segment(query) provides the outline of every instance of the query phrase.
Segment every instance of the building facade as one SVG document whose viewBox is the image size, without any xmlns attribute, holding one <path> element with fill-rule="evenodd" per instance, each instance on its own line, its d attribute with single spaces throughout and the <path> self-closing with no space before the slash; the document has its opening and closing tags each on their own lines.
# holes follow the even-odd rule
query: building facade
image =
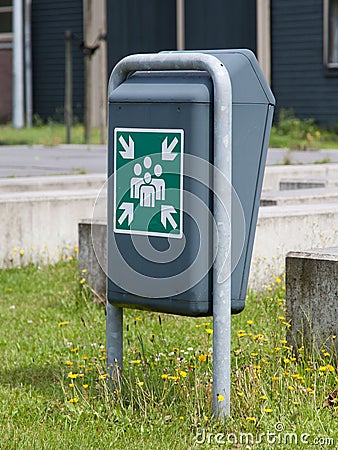
<svg viewBox="0 0 338 450">
<path fill-rule="evenodd" d="M 248 48 L 255 52 L 266 77 L 271 84 L 277 101 L 277 111 L 283 108 L 292 109 L 297 116 L 304 118 L 311 117 L 323 124 L 335 125 L 338 120 L 336 109 L 338 101 L 338 0 L 218 0 L 173 0 L 162 2 L 155 0 L 62 0 L 58 2 L 50 0 L 0 0 L 0 123 L 10 122 L 13 112 L 13 24 L 14 5 L 22 2 L 25 16 L 29 4 L 31 9 L 32 99 L 34 113 L 44 120 L 63 120 L 65 89 L 65 33 L 68 29 L 73 33 L 72 50 L 73 82 L 73 114 L 80 122 L 86 118 L 84 112 L 89 113 L 91 125 L 100 126 L 106 121 L 105 111 L 107 82 L 109 75 L 116 62 L 128 54 L 156 52 L 164 50 L 222 48 Z M 26 32 L 23 39 L 26 44 Z"/>
</svg>

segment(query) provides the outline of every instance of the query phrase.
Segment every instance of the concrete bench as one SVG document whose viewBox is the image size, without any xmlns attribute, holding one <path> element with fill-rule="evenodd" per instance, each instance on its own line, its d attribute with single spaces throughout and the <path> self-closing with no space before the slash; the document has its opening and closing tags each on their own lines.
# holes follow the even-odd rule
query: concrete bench
<svg viewBox="0 0 338 450">
<path fill-rule="evenodd" d="M 106 178 L 105 174 L 88 174 L 84 175 L 66 175 L 48 176 L 32 177 L 10 178 L 0 178 L 0 193 L 12 192 L 14 193 L 36 191 L 56 191 L 90 189 L 101 189 L 105 182 Z"/>
<path fill-rule="evenodd" d="M 278 206 L 287 205 L 310 204 L 315 204 L 334 203 L 338 204 L 338 190 L 337 186 L 332 188 L 317 188 L 294 190 L 275 191 L 271 191 L 263 192 L 261 196 L 260 206 Z"/>
<path fill-rule="evenodd" d="M 322 181 L 324 179 L 338 179 L 338 164 L 329 163 L 331 164 L 314 164 L 274 166 L 266 166 L 263 182 L 263 191 L 276 191 L 280 189 L 280 182 L 286 180 L 291 180 L 314 179 Z"/>
<path fill-rule="evenodd" d="M 286 295 L 287 321 L 292 325 L 288 330 L 287 341 L 297 349 L 303 345 L 306 350 L 319 352 L 323 349 L 338 349 L 338 328 L 338 247 L 311 250 L 307 251 L 289 252 L 286 258 Z"/>
</svg>

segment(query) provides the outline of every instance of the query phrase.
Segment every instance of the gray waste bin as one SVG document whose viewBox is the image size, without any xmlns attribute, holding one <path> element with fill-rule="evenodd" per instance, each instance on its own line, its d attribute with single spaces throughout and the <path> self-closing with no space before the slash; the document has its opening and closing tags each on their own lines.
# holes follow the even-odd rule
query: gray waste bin
<svg viewBox="0 0 338 450">
<path fill-rule="evenodd" d="M 164 72 L 136 72 L 117 88 L 109 93 L 109 131 L 108 176 L 115 176 L 114 185 L 110 191 L 108 210 L 108 268 L 107 297 L 109 302 L 116 306 L 195 316 L 212 315 L 212 233 L 212 222 L 201 204 L 205 205 L 212 212 L 213 205 L 212 192 L 198 178 L 208 179 L 212 186 L 211 174 L 207 164 L 198 168 L 204 173 L 196 173 L 194 178 L 185 176 L 184 164 L 190 154 L 213 164 L 213 88 L 208 73 L 193 71 Z M 217 57 L 225 66 L 229 74 L 232 87 L 232 183 L 242 205 L 245 219 L 245 238 L 242 254 L 232 274 L 232 313 L 239 313 L 244 307 L 263 176 L 275 101 L 270 89 L 252 52 L 245 50 L 216 50 L 203 52 Z M 119 262 L 121 257 L 137 273 L 142 273 L 149 284 L 153 278 L 163 279 L 184 272 L 193 265 L 194 260 L 199 257 L 198 269 L 206 274 L 191 287 L 187 278 L 187 290 L 166 298 L 157 298 L 155 291 L 147 298 L 128 291 L 128 286 L 119 286 L 119 277 L 124 269 Z M 169 246 L 184 240 L 184 245 L 173 260 L 166 257 Z M 147 246 L 148 241 L 155 250 L 155 256 L 151 261 L 140 254 L 139 249 Z M 232 215 L 232 240 L 237 240 L 236 215 Z M 182 211 L 177 190 L 183 190 L 184 207 Z M 141 211 L 149 212 L 153 207 L 155 212 L 152 219 Z M 158 159 L 158 152 L 166 155 L 163 162 Z M 166 198 L 162 197 L 164 185 Z"/>
</svg>

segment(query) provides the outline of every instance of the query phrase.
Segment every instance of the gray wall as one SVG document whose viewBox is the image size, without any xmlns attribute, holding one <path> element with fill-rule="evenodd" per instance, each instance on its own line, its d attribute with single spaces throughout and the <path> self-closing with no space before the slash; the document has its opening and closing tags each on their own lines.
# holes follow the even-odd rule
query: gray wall
<svg viewBox="0 0 338 450">
<path fill-rule="evenodd" d="M 148 52 L 157 52 L 163 50 L 174 50 L 176 46 L 176 0 L 161 1 L 157 0 L 107 0 L 108 55 L 108 66 L 109 72 L 120 59 L 128 54 Z M 255 51 L 256 47 L 256 0 L 208 0 L 186 0 L 186 49 L 238 48 L 248 48 Z"/>
<path fill-rule="evenodd" d="M 302 118 L 313 118 L 324 124 L 338 124 L 338 72 L 328 73 L 323 64 L 323 0 L 272 0 L 271 4 L 272 32 L 272 88 L 277 101 L 278 111 L 282 108 L 293 108 L 295 114 Z"/>
<path fill-rule="evenodd" d="M 65 47 L 64 32 L 69 29 L 83 39 L 83 19 L 82 0 L 33 0 L 32 5 L 33 84 L 33 109 L 41 118 L 46 119 L 50 118 L 63 120 L 65 71 L 64 60 Z M 82 119 L 83 97 L 83 58 L 80 49 L 73 45 L 73 70 L 74 74 L 73 91 L 73 106 L 75 115 Z"/>
</svg>

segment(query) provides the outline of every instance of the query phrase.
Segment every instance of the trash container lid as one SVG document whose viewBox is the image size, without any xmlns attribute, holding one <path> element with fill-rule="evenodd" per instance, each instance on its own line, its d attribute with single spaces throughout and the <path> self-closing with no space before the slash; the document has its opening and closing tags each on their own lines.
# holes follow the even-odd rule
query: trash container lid
<svg viewBox="0 0 338 450">
<path fill-rule="evenodd" d="M 196 71 L 142 71 L 133 74 L 115 90 L 108 93 L 109 103 L 152 103 L 156 102 L 191 103 L 210 103 L 212 99 L 212 83 L 209 76 L 206 72 Z M 251 51 L 245 49 L 233 50 L 205 50 L 192 52 L 209 54 L 218 58 L 224 65 L 228 71 L 232 87 L 232 104 L 275 104 L 275 99 L 254 55 Z"/>
</svg>

